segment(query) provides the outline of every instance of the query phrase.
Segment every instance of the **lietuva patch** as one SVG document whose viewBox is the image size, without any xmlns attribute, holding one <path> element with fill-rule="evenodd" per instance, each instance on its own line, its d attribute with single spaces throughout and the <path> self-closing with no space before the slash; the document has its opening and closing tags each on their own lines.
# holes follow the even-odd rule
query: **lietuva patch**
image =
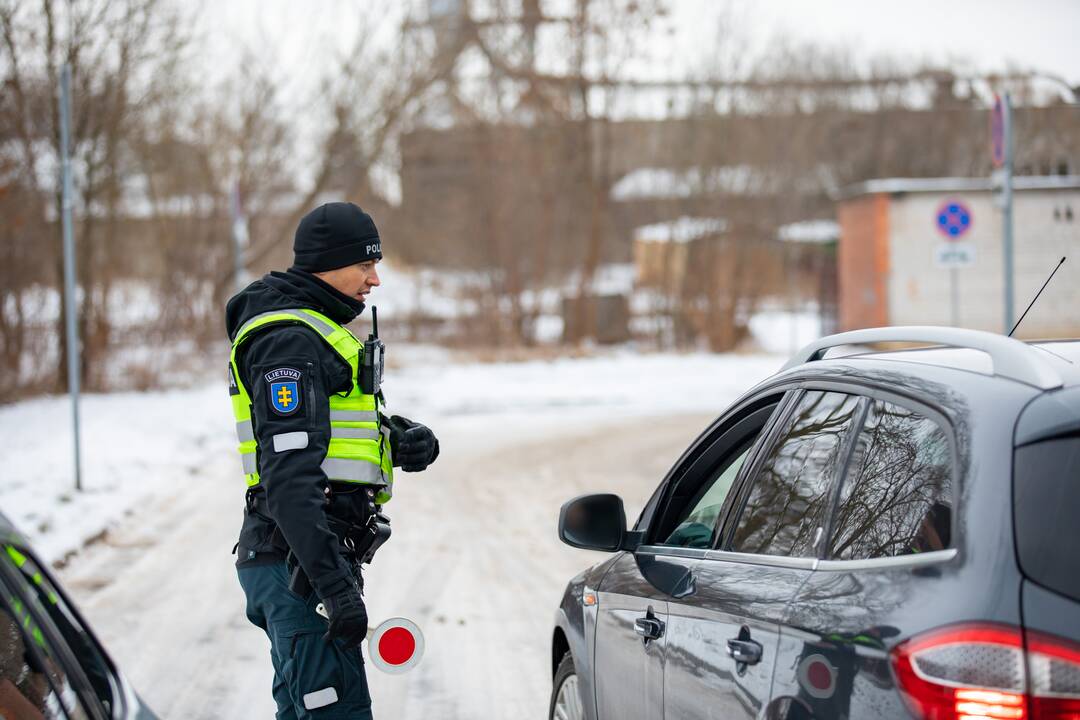
<svg viewBox="0 0 1080 720">
<path fill-rule="evenodd" d="M 300 388 L 301 373 L 297 369 L 286 367 L 280 367 L 272 370 L 265 374 L 271 408 L 280 415 L 291 415 L 301 406 L 302 394 Z"/>
</svg>

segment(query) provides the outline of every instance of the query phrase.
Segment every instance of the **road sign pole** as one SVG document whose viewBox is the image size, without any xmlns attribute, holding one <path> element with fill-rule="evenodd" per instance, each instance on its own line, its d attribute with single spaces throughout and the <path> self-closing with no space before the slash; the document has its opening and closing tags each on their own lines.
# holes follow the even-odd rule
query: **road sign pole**
<svg viewBox="0 0 1080 720">
<path fill-rule="evenodd" d="M 80 384 L 79 373 L 79 359 L 80 353 L 76 322 L 76 261 L 74 246 L 72 220 L 73 186 L 70 153 L 70 94 L 71 74 L 70 65 L 64 64 L 61 71 L 60 100 L 62 182 L 62 219 L 64 270 L 64 295 L 67 359 L 67 371 L 69 391 L 71 399 L 74 446 L 74 460 L 75 490 L 82 491 L 79 407 Z"/>
<path fill-rule="evenodd" d="M 958 269 L 954 266 L 950 268 L 950 292 L 951 300 L 950 323 L 953 327 L 959 327 L 959 304 Z"/>
<path fill-rule="evenodd" d="M 1004 161 L 1002 177 L 1004 293 L 1004 333 L 1009 333 L 1013 325 L 1014 315 L 1014 256 L 1012 179 L 1013 167 L 1013 133 L 1010 95 L 1006 92 L 1002 96 L 1002 125 L 1004 149 Z"/>
</svg>

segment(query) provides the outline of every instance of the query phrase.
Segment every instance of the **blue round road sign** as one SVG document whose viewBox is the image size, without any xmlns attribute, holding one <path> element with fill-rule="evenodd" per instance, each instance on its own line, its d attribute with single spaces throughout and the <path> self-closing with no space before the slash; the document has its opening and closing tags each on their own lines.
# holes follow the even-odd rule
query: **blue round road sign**
<svg viewBox="0 0 1080 720">
<path fill-rule="evenodd" d="M 970 210 L 961 202 L 954 200 L 949 200 L 940 207 L 936 216 L 936 223 L 939 230 L 949 239 L 957 239 L 971 228 L 972 216 Z"/>
</svg>

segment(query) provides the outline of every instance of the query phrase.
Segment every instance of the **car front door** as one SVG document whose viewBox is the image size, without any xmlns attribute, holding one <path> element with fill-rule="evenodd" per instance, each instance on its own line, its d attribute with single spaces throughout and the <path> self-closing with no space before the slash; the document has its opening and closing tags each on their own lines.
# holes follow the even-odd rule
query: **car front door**
<svg viewBox="0 0 1080 720">
<path fill-rule="evenodd" d="M 858 415 L 859 399 L 842 393 L 800 392 L 739 474 L 738 489 L 727 497 L 716 544 L 719 549 L 707 551 L 694 567 L 695 592 L 669 603 L 665 673 L 665 719 L 712 718 L 730 720 L 759 717 L 768 702 L 780 630 L 787 606 L 812 571 L 834 480 L 841 471 Z"/>
<path fill-rule="evenodd" d="M 667 602 L 663 593 L 646 580 L 634 554 L 626 552 L 617 560 L 606 575 L 598 592 L 598 605 L 595 653 L 597 718 L 615 720 L 646 720 L 661 717 L 663 712 L 662 696 L 664 629 L 667 619 Z"/>
<path fill-rule="evenodd" d="M 720 420 L 678 464 L 659 494 L 645 544 L 617 559 L 599 587 L 595 656 L 595 680 L 598 717 L 622 720 L 663 718 L 664 709 L 664 671 L 670 603 L 695 592 L 694 566 L 711 548 L 721 509 L 737 474 L 781 400 L 778 393 L 747 403 Z"/>
<path fill-rule="evenodd" d="M 48 571 L 27 547 L 5 543 L 0 548 L 0 632 L 15 645 L 0 661 L 0 717 L 92 719 L 126 717 L 120 678 L 104 651 Z M 4 677 L 20 679 L 15 685 L 5 685 Z M 16 667 L 4 667 L 5 660 L 17 662 Z M 26 702 L 35 707 L 35 712 L 25 712 Z M 154 717 L 148 713 L 139 717 Z"/>
</svg>

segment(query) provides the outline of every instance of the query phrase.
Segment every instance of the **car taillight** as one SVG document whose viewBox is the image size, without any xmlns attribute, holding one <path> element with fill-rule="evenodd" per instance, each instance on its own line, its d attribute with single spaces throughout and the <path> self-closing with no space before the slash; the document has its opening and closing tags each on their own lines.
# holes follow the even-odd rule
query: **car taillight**
<svg viewBox="0 0 1080 720">
<path fill-rule="evenodd" d="M 967 624 L 932 631 L 900 644 L 892 652 L 893 665 L 902 694 L 916 717 L 926 720 L 1080 720 L 1080 648 L 1059 638 L 1030 632 L 1025 635 L 1018 628 L 989 624 Z"/>
<path fill-rule="evenodd" d="M 1080 645 L 1068 643 L 1050 635 L 1026 631 L 1027 664 L 1030 692 L 1030 715 L 1032 719 L 1080 720 Z"/>
</svg>

